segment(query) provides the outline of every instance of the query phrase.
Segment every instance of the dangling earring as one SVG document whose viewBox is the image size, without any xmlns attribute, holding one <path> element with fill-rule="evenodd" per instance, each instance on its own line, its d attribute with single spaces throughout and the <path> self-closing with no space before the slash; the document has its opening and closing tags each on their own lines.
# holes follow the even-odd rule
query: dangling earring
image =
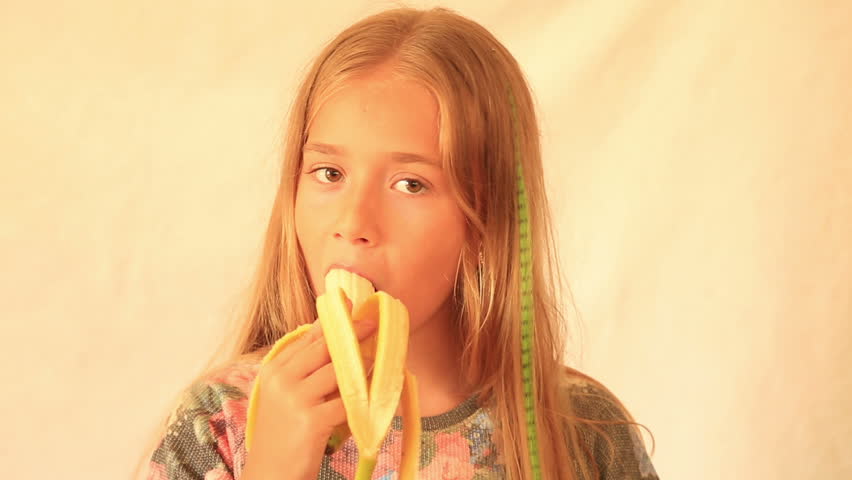
<svg viewBox="0 0 852 480">
<path fill-rule="evenodd" d="M 484 301 L 484 256 L 482 251 L 480 248 L 478 255 L 478 272 L 479 294 L 480 302 Z"/>
</svg>

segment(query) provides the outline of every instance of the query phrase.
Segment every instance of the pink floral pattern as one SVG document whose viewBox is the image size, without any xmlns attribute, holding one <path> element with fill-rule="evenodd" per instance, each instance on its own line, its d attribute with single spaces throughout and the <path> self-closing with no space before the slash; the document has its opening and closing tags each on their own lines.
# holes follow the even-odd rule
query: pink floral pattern
<svg viewBox="0 0 852 480">
<path fill-rule="evenodd" d="M 149 469 L 147 480 L 168 480 L 168 477 L 166 473 L 166 469 L 165 465 L 158 463 L 151 462 Z"/>
<path fill-rule="evenodd" d="M 451 434 L 441 432 L 435 435 L 435 441 L 437 448 L 435 456 L 432 462 L 422 470 L 421 475 L 427 478 L 446 480 L 469 480 L 474 478 L 475 469 L 471 462 L 471 458 L 469 442 L 459 431 Z"/>
<path fill-rule="evenodd" d="M 402 446 L 402 432 L 398 430 L 392 430 L 389 433 L 384 446 L 378 455 L 376 467 L 374 471 L 374 475 L 380 478 L 385 476 L 390 472 L 395 472 L 401 460 Z"/>
<path fill-rule="evenodd" d="M 419 477 L 425 479 L 469 480 L 501 477 L 502 468 L 494 463 L 493 447 L 490 436 L 491 424 L 484 412 L 477 410 L 475 414 L 443 429 L 423 432 L 421 462 Z M 397 478 L 402 452 L 402 430 L 392 429 L 388 434 L 378 456 L 373 478 L 381 480 L 392 480 Z M 354 441 L 350 438 L 344 444 L 340 450 L 331 455 L 327 463 L 330 473 L 320 478 L 352 478 L 357 467 L 358 453 Z"/>
<path fill-rule="evenodd" d="M 223 468 L 219 467 L 219 468 L 214 469 L 207 472 L 204 477 L 204 480 L 233 480 L 233 478 L 228 471 Z"/>
<path fill-rule="evenodd" d="M 168 431 L 151 458 L 147 480 L 239 480 L 246 460 L 245 431 L 248 396 L 259 369 L 257 365 L 242 363 L 221 371 L 207 380 L 191 386 L 181 403 L 169 420 Z M 471 400 L 444 415 L 424 420 L 424 430 L 422 435 L 419 478 L 423 480 L 482 480 L 506 477 L 503 461 L 492 439 L 494 428 L 490 415 Z M 604 479 L 656 480 L 657 476 L 643 447 L 624 430 L 615 440 L 620 447 L 618 468 L 603 474 Z M 358 459 L 358 450 L 351 436 L 336 453 L 324 456 L 319 476 L 320 480 L 345 480 L 354 478 Z M 380 450 L 373 476 L 374 480 L 397 480 L 402 450 L 402 432 L 397 424 L 391 428 Z M 586 386 L 576 399 L 573 392 L 570 397 L 577 407 L 584 407 L 593 419 L 610 408 L 605 394 Z M 604 444 L 589 437 L 590 444 Z M 602 456 L 598 466 L 607 465 Z"/>
<path fill-rule="evenodd" d="M 352 470 L 357 463 L 358 459 L 358 455 L 357 448 L 353 440 L 350 438 L 343 444 L 339 450 L 328 457 L 329 458 L 328 462 L 332 471 L 339 473 L 346 472 Z"/>
</svg>

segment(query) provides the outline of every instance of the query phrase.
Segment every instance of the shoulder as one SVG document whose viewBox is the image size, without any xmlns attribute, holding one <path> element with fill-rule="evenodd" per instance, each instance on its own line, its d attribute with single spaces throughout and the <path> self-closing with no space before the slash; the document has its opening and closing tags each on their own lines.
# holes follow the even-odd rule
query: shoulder
<svg viewBox="0 0 852 480">
<path fill-rule="evenodd" d="M 225 366 L 214 369 L 192 383 L 182 392 L 167 421 L 167 426 L 162 438 L 151 459 L 151 472 L 158 472 L 150 478 L 180 479 L 185 478 L 231 478 L 235 473 L 239 476 L 245 456 L 244 439 L 248 399 L 251 387 L 259 369 L 259 363 L 247 361 L 237 361 Z"/>
<path fill-rule="evenodd" d="M 591 377 L 580 372 L 566 367 L 560 379 L 559 389 L 561 406 L 573 421 L 578 439 L 592 455 L 603 479 L 615 478 L 653 480 L 659 479 L 648 454 L 637 423 L 624 405 L 613 392 L 600 382 Z"/>
<path fill-rule="evenodd" d="M 169 423 L 173 422 L 179 413 L 185 414 L 210 415 L 218 412 L 230 410 L 233 406 L 247 401 L 254 380 L 259 370 L 259 363 L 241 360 L 213 369 L 194 381 L 184 389 L 169 419 Z"/>
<path fill-rule="evenodd" d="M 629 414 L 619 399 L 605 386 L 600 382 L 591 377 L 576 370 L 566 367 L 560 378 L 559 389 L 561 402 L 575 415 L 586 419 L 602 421 L 611 420 L 629 420 Z"/>
</svg>

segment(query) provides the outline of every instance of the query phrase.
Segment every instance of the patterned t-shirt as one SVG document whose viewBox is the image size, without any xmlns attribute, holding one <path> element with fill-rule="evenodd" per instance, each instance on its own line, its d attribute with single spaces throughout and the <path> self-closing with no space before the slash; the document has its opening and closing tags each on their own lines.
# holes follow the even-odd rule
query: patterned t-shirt
<svg viewBox="0 0 852 480">
<path fill-rule="evenodd" d="M 148 480 L 239 480 L 246 460 L 245 431 L 248 396 L 260 365 L 252 363 L 238 363 L 205 380 L 192 385 L 169 420 L 168 429 L 149 462 Z M 440 415 L 422 418 L 421 456 L 418 478 L 425 480 L 436 479 L 454 479 L 477 480 L 504 478 L 504 466 L 492 440 L 494 425 L 486 409 L 479 406 L 476 397 L 472 397 L 450 411 Z M 615 449 L 591 430 L 582 432 L 583 440 L 594 456 L 603 480 L 657 480 L 657 476 L 644 447 L 631 428 L 621 425 L 606 428 Z M 610 396 L 591 384 L 577 381 L 568 386 L 576 414 L 586 418 L 605 420 L 620 418 Z M 354 478 L 357 464 L 357 448 L 351 436 L 339 450 L 329 455 L 324 455 L 319 475 L 319 480 L 341 480 Z M 401 419 L 396 417 L 381 448 L 372 478 L 382 480 L 396 479 L 401 457 Z"/>
</svg>

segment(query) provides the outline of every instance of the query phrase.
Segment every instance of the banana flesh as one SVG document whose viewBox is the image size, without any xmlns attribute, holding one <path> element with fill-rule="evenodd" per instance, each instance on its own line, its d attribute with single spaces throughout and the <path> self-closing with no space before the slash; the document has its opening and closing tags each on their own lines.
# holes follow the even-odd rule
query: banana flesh
<svg viewBox="0 0 852 480">
<path fill-rule="evenodd" d="M 374 287 L 371 282 L 358 275 L 342 269 L 332 269 L 325 277 L 325 289 L 327 293 L 338 288 L 342 289 L 351 304 L 352 310 L 358 309 L 375 291 Z M 333 430 L 327 443 L 326 453 L 330 454 L 337 451 L 351 435 L 348 424 L 344 422 Z M 374 359 L 374 354 L 376 347 L 376 335 L 374 334 L 361 342 L 362 359 Z"/>
<path fill-rule="evenodd" d="M 353 310 L 358 308 L 376 291 L 371 282 L 358 275 L 342 269 L 332 269 L 325 278 L 325 288 L 326 292 L 331 292 L 338 288 L 342 289 L 347 298 L 351 301 Z"/>
</svg>

